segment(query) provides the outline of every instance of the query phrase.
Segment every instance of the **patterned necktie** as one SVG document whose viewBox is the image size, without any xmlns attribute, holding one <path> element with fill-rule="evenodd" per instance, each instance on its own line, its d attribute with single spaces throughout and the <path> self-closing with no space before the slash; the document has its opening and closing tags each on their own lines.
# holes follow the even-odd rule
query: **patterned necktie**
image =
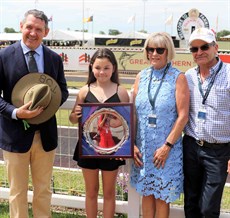
<svg viewBox="0 0 230 218">
<path fill-rule="evenodd" d="M 35 58 L 34 59 L 34 54 L 37 52 L 34 51 L 29 51 L 28 54 L 28 64 L 29 72 L 38 72 L 38 70 Z"/>
</svg>

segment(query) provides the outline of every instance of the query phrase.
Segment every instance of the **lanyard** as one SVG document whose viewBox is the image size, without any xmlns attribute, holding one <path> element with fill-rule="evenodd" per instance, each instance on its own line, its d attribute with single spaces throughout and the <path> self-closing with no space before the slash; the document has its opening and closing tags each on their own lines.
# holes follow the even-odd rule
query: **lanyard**
<svg viewBox="0 0 230 218">
<path fill-rule="evenodd" d="M 152 106 L 153 110 L 155 109 L 155 102 L 160 89 L 163 82 L 163 80 L 167 72 L 170 65 L 170 63 L 168 64 L 167 65 L 164 71 L 162 78 L 158 87 L 153 98 L 151 98 L 150 89 L 152 80 L 153 70 L 152 70 L 149 83 L 148 86 L 148 95 L 149 101 Z"/>
<path fill-rule="evenodd" d="M 202 104 L 204 105 L 207 98 L 209 94 L 214 83 L 216 77 L 218 73 L 221 69 L 223 65 L 223 62 L 221 61 L 218 69 L 213 76 L 209 84 L 208 85 L 207 92 L 206 90 L 205 94 L 203 93 L 201 81 L 199 77 L 198 78 L 198 82 L 199 90 L 203 98 Z M 198 72 L 199 75 L 200 71 L 200 69 Z"/>
</svg>

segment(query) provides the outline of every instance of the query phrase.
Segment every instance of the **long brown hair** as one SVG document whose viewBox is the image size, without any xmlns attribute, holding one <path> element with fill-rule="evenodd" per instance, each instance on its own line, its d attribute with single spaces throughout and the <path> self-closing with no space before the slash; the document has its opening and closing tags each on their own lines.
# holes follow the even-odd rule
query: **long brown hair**
<svg viewBox="0 0 230 218">
<path fill-rule="evenodd" d="M 106 48 L 100 48 L 94 53 L 90 61 L 89 70 L 88 78 L 87 83 L 88 85 L 96 81 L 96 79 L 92 70 L 92 67 L 94 63 L 97 58 L 107 58 L 112 64 L 114 68 L 114 71 L 111 77 L 111 81 L 118 84 L 119 85 L 118 67 L 117 61 L 115 56 L 113 52 L 110 50 Z"/>
</svg>

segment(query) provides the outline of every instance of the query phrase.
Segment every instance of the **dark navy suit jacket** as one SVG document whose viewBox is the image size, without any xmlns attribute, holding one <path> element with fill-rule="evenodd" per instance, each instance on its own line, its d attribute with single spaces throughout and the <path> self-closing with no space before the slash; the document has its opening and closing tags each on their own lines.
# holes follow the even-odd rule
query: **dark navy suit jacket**
<svg viewBox="0 0 230 218">
<path fill-rule="evenodd" d="M 29 129 L 25 130 L 22 120 L 16 120 L 11 118 L 12 113 L 15 108 L 12 104 L 11 100 L 11 96 L 12 90 L 19 79 L 25 75 L 29 73 L 25 58 L 19 41 L 12 45 L 0 50 L 0 148 L 7 151 L 21 153 L 27 152 L 31 147 L 35 131 L 40 130 L 43 147 L 45 151 L 50 151 L 56 148 L 58 143 L 57 130 L 57 126 L 56 117 L 54 116 L 47 121 L 41 124 L 37 125 L 30 125 Z M 44 72 L 56 80 L 60 87 L 62 93 L 62 97 L 61 104 L 65 102 L 68 97 L 68 92 L 65 78 L 63 68 L 63 63 L 60 56 L 45 46 L 43 46 L 44 58 Z"/>
</svg>

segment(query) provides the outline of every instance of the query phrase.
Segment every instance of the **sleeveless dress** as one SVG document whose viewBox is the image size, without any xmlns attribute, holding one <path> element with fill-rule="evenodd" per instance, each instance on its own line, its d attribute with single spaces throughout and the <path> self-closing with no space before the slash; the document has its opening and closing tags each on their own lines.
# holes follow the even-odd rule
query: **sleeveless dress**
<svg viewBox="0 0 230 218">
<path fill-rule="evenodd" d="M 74 154 L 73 159 L 78 162 L 78 166 L 89 169 L 99 169 L 108 171 L 112 171 L 118 169 L 119 166 L 124 165 L 125 165 L 125 161 L 124 160 L 122 161 L 113 159 L 97 158 L 80 158 L 79 155 L 79 144 L 77 143 Z M 89 85 L 89 90 L 84 101 L 84 103 L 99 103 L 99 101 L 98 100 L 90 90 L 90 86 Z M 116 102 L 120 102 L 119 95 L 118 97 L 117 91 L 116 93 L 106 100 L 104 103 Z M 118 87 L 117 85 L 117 89 L 118 91 Z"/>
<path fill-rule="evenodd" d="M 175 96 L 176 80 L 180 73 L 177 69 L 173 68 L 170 63 L 170 66 L 164 79 L 162 85 L 156 98 L 155 107 L 155 113 L 157 117 L 156 128 L 148 126 L 148 116 L 153 114 L 151 105 L 148 96 L 148 88 L 151 72 L 153 71 L 150 91 L 152 98 L 153 98 L 162 78 L 165 68 L 159 70 L 155 70 L 151 67 L 145 69 L 141 71 L 138 92 L 136 98 L 135 104 L 137 116 L 137 128 L 136 143 L 142 155 L 143 167 L 136 167 L 133 162 L 131 170 L 131 178 L 130 183 L 140 195 L 145 196 L 154 195 L 155 199 L 160 199 L 168 203 L 176 200 L 180 195 L 183 190 L 183 175 L 182 152 L 182 138 L 179 138 L 170 151 L 164 167 L 159 169 L 154 166 L 153 161 L 153 155 L 156 149 L 157 149 L 163 145 L 173 126 L 177 117 L 176 101 Z"/>
<path fill-rule="evenodd" d="M 110 129 L 109 124 L 106 118 L 105 117 L 105 121 L 104 122 L 104 117 L 105 115 L 104 114 L 100 115 L 100 116 L 98 120 L 98 126 L 103 122 L 103 125 L 100 127 L 98 127 L 98 130 L 100 136 L 99 145 L 100 147 L 105 148 L 110 148 L 115 146 L 115 141 L 113 139 L 112 133 Z"/>
</svg>

